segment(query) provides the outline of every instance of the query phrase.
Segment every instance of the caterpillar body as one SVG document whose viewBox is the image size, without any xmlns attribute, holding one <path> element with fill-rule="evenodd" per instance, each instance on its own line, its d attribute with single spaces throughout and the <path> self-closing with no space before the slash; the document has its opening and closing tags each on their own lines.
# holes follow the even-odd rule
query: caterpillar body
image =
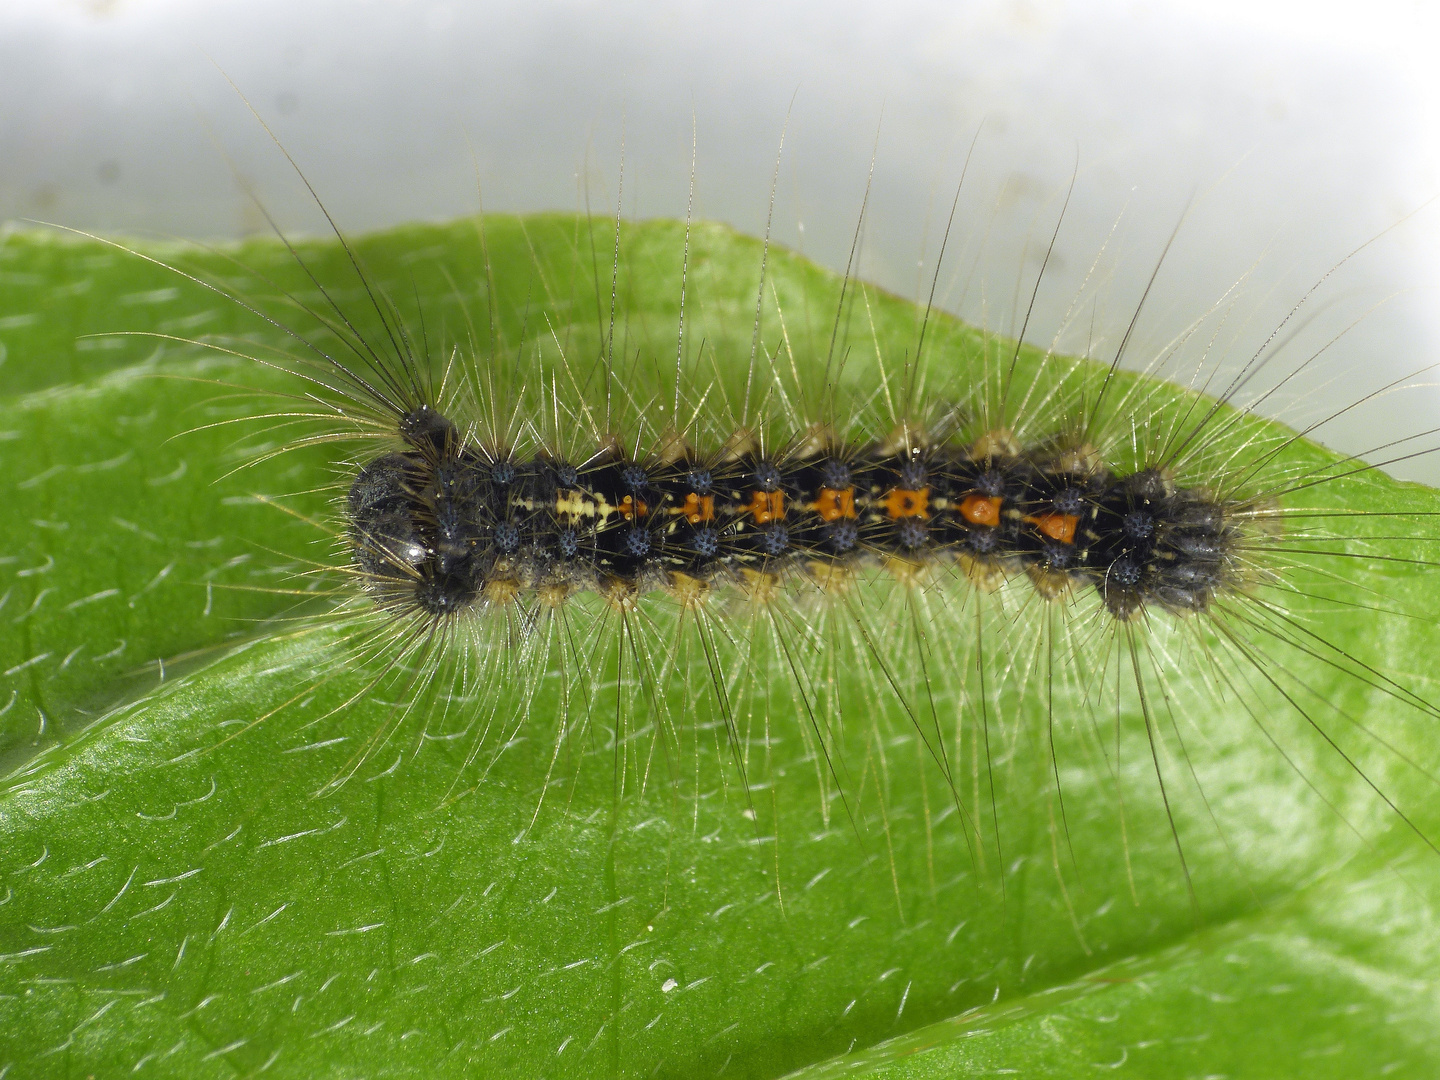
<svg viewBox="0 0 1440 1080">
<path fill-rule="evenodd" d="M 554 604 L 583 589 L 622 601 L 656 588 L 690 596 L 721 582 L 757 586 L 799 573 L 825 581 L 863 561 L 916 569 L 930 562 L 958 562 L 973 580 L 991 579 L 1012 567 L 1023 569 L 1046 598 L 1059 598 L 1074 585 L 1094 586 L 1115 618 L 1135 619 L 1149 603 L 1174 612 L 1206 611 L 1216 591 L 1239 583 L 1239 520 L 1255 512 L 1176 485 L 1155 468 L 1116 478 L 1085 447 L 1025 451 L 998 433 L 965 450 L 928 446 L 906 434 L 899 443 L 845 446 L 814 433 L 768 456 L 749 449 L 702 457 L 678 446 L 673 457 L 630 459 L 622 452 L 601 450 L 579 465 L 547 458 L 490 460 L 470 446 L 450 421 L 424 406 L 398 418 L 409 453 L 386 455 L 366 465 L 347 494 L 357 566 L 383 606 L 441 617 L 480 603 L 504 603 L 523 595 Z"/>
</svg>

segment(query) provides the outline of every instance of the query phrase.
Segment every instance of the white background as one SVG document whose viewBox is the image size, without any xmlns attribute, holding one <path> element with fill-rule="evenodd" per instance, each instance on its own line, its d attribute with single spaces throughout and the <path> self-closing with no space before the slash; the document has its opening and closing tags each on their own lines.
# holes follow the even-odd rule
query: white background
<svg viewBox="0 0 1440 1080">
<path fill-rule="evenodd" d="M 1099 315 L 1101 335 L 1119 336 L 1172 228 L 1186 216 L 1142 322 L 1140 341 L 1152 349 L 1246 274 L 1242 321 L 1260 341 L 1309 286 L 1357 245 L 1391 230 L 1339 270 L 1303 311 L 1312 346 L 1363 314 L 1360 324 L 1328 352 L 1336 402 L 1440 359 L 1440 204 L 1424 207 L 1440 190 L 1440 44 L 1437 21 L 1422 4 L 1202 2 L 929 2 L 579 2 L 491 3 L 179 0 L 0 0 L 0 220 L 34 218 L 114 233 L 228 237 L 260 227 L 231 170 L 250 180 L 287 228 L 320 229 L 305 194 L 225 76 L 255 103 L 347 230 L 475 212 L 478 179 L 486 209 L 524 210 L 612 204 L 623 156 L 627 215 L 684 214 L 695 124 L 698 214 L 763 230 L 781 129 L 787 130 L 775 215 L 776 238 L 843 268 L 873 156 L 876 163 L 863 273 L 911 297 L 924 289 L 939 227 L 972 138 L 979 132 L 944 303 L 1003 330 L 1013 325 L 1015 284 L 1036 267 L 1073 172 L 1077 182 L 1029 338 L 1045 344 L 1115 222 L 1113 303 Z M 1440 392 L 1411 391 L 1321 433 L 1352 452 L 1440 422 Z M 1440 468 L 1422 463 L 1398 471 L 1440 479 Z"/>
</svg>

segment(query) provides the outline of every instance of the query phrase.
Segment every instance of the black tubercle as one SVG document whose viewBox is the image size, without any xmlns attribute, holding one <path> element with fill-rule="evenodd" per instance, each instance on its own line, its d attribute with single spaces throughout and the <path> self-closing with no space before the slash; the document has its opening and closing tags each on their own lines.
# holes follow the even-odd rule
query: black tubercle
<svg viewBox="0 0 1440 1080">
<path fill-rule="evenodd" d="M 875 444 L 829 448 L 819 454 L 633 460 L 613 451 L 594 456 L 583 468 L 542 456 L 532 461 L 483 455 L 465 444 L 458 428 L 435 410 L 425 406 L 404 416 L 400 432 L 407 449 L 372 460 L 356 477 L 347 500 L 354 567 L 383 607 L 442 620 L 473 606 L 560 587 L 560 594 L 589 589 L 624 595 L 675 585 L 684 578 L 715 584 L 744 581 L 746 573 L 811 575 L 827 563 L 846 568 L 889 559 L 913 565 L 959 561 L 1008 575 L 1024 571 L 1045 575 L 1047 599 L 1058 595 L 1055 582 L 1096 589 L 1113 617 L 1130 620 L 1153 606 L 1180 613 L 1205 611 L 1219 594 L 1241 581 L 1235 508 L 1198 490 L 1178 488 L 1157 469 L 1120 475 L 1045 451 L 977 454 L 950 444 L 898 451 Z"/>
</svg>

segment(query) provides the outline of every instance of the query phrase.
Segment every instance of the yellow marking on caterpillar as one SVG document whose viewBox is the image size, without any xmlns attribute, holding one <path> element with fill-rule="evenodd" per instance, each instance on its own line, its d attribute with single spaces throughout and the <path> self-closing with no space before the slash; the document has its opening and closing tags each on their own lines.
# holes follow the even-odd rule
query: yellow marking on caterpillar
<svg viewBox="0 0 1440 1080">
<path fill-rule="evenodd" d="M 562 491 L 557 494 L 554 510 L 557 515 L 563 517 L 604 517 L 613 512 L 613 508 L 606 504 L 603 499 L 597 499 L 581 491 Z"/>
</svg>

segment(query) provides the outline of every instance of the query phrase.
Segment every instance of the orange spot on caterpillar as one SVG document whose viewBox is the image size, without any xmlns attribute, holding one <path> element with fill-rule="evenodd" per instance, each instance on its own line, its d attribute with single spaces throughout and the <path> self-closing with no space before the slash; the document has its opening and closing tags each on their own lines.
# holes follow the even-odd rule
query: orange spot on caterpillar
<svg viewBox="0 0 1440 1080">
<path fill-rule="evenodd" d="M 897 520 L 911 517 L 928 518 L 929 487 L 916 490 L 894 489 L 883 498 L 883 505 L 889 518 Z M 998 522 L 998 501 L 997 503 L 997 524 Z"/>
<path fill-rule="evenodd" d="M 766 524 L 774 520 L 779 520 L 785 518 L 784 493 L 779 491 L 773 492 L 754 491 L 751 500 L 745 508 L 752 516 L 756 524 Z"/>
<path fill-rule="evenodd" d="M 973 494 L 966 497 L 960 505 L 960 513 L 969 523 L 993 527 L 999 526 L 1000 521 L 1000 510 L 1003 499 Z"/>
<path fill-rule="evenodd" d="M 705 521 L 714 521 L 714 497 L 707 495 L 703 496 L 688 492 L 681 512 L 692 525 Z"/>
<path fill-rule="evenodd" d="M 622 498 L 619 508 L 619 513 L 627 520 L 634 518 L 644 517 L 648 512 L 648 505 L 642 500 L 627 495 Z"/>
<path fill-rule="evenodd" d="M 1046 514 L 1035 516 L 1028 516 L 1023 520 L 1033 525 L 1043 534 L 1048 537 L 1066 544 L 1073 544 L 1075 532 L 1079 520 L 1077 516 L 1058 514 Z"/>
<path fill-rule="evenodd" d="M 826 522 L 831 522 L 841 518 L 852 519 L 856 517 L 853 488 L 842 489 L 820 488 L 815 502 L 809 505 Z"/>
</svg>

